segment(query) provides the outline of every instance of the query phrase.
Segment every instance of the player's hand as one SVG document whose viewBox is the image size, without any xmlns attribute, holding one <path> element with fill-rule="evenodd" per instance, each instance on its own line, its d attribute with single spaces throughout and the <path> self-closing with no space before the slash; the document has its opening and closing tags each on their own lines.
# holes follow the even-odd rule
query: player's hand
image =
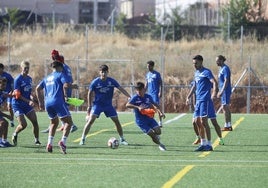
<svg viewBox="0 0 268 188">
<path fill-rule="evenodd" d="M 33 107 L 35 106 L 35 105 L 34 101 L 30 100 L 28 104 Z"/>
<path fill-rule="evenodd" d="M 166 118 L 165 114 L 163 113 L 161 113 L 160 116 L 161 117 L 164 119 Z"/>
</svg>

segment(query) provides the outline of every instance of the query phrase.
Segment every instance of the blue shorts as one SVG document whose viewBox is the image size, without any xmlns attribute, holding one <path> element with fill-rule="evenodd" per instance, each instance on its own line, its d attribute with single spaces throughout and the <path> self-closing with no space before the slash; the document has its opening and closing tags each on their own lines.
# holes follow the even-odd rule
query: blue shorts
<svg viewBox="0 0 268 188">
<path fill-rule="evenodd" d="M 216 118 L 216 114 L 213 101 L 211 100 L 210 99 L 208 106 L 209 104 L 208 109 L 208 113 L 207 117 L 210 119 L 215 119 Z M 196 114 L 193 114 L 193 118 L 196 118 L 195 115 Z"/>
<path fill-rule="evenodd" d="M 196 101 L 196 103 L 194 113 L 194 118 L 201 117 L 208 117 L 209 102 L 210 104 L 209 100 L 205 101 Z"/>
<path fill-rule="evenodd" d="M 17 117 L 21 115 L 25 115 L 34 110 L 34 108 L 28 104 L 26 103 L 22 103 L 24 104 L 13 104 L 12 107 L 15 117 Z"/>
<path fill-rule="evenodd" d="M 59 118 L 68 117 L 66 116 L 71 116 L 67 105 L 65 104 L 67 103 L 63 103 L 59 105 L 60 104 L 58 104 L 46 106 L 46 110 L 50 119 L 54 119 L 57 115 Z"/>
<path fill-rule="evenodd" d="M 137 125 L 142 131 L 143 132 L 146 134 L 152 129 L 153 129 L 159 126 L 156 120 L 153 118 L 145 117 L 147 118 L 137 119 L 136 118 L 136 123 Z"/>
<path fill-rule="evenodd" d="M 230 104 L 231 92 L 224 91 L 221 97 L 221 103 L 222 105 L 226 105 Z"/>
<path fill-rule="evenodd" d="M 116 111 L 114 107 L 112 105 L 108 106 L 105 106 L 93 105 L 90 113 L 96 115 L 98 118 L 103 111 L 106 117 L 116 117 L 118 116 Z"/>
<path fill-rule="evenodd" d="M 213 101 L 211 100 L 209 100 L 208 113 L 208 118 L 211 119 L 215 119 L 216 118 L 216 114 Z"/>
</svg>

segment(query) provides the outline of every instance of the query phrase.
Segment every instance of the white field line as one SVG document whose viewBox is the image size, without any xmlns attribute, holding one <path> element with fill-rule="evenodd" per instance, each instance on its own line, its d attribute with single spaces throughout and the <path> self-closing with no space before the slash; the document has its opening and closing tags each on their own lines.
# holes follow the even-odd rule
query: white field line
<svg viewBox="0 0 268 188">
<path fill-rule="evenodd" d="M 53 160 L 66 161 L 109 161 L 131 162 L 154 162 L 171 163 L 178 162 L 197 163 L 245 163 L 249 164 L 254 163 L 268 163 L 268 160 L 202 160 L 204 159 L 197 160 L 199 159 L 193 160 L 180 159 L 172 160 L 150 159 L 124 159 L 120 158 L 116 159 L 110 158 L 76 158 L 78 157 L 73 158 L 67 157 L 69 158 L 54 157 L 56 158 L 51 157 L 45 158 L 39 157 L 41 158 L 35 157 L 0 157 L 0 164 L 12 161 L 13 162 L 18 161 L 19 163 L 22 162 L 26 163 L 26 160 L 39 160 L 49 161 Z"/>
<path fill-rule="evenodd" d="M 181 114 L 180 115 L 175 117 L 175 118 L 165 121 L 163 124 L 168 124 L 181 118 L 187 114 L 185 113 Z"/>
</svg>

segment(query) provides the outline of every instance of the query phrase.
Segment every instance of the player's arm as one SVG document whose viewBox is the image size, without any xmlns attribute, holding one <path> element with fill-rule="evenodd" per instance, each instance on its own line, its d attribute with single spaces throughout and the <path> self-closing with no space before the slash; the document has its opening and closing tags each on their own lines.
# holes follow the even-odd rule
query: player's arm
<svg viewBox="0 0 268 188">
<path fill-rule="evenodd" d="M 193 95 L 195 91 L 196 85 L 195 87 L 195 83 L 194 86 L 193 84 L 186 98 L 186 104 L 189 105 L 190 101 L 190 99 Z"/>
<path fill-rule="evenodd" d="M 153 107 L 158 113 L 161 117 L 165 118 L 165 114 L 161 111 L 160 106 L 156 103 L 152 102 L 152 105 Z"/>
<path fill-rule="evenodd" d="M 145 90 L 146 92 L 148 88 L 148 82 L 146 78 L 145 87 L 144 86 Z"/>
<path fill-rule="evenodd" d="M 132 109 L 138 109 L 139 111 L 143 109 L 143 107 L 142 106 L 138 106 L 133 104 L 129 102 L 127 102 L 126 107 Z"/>
<path fill-rule="evenodd" d="M 160 79 L 159 84 L 159 98 L 163 97 L 162 96 L 163 84 L 162 79 Z"/>
<path fill-rule="evenodd" d="M 129 93 L 123 88 L 120 86 L 119 85 L 118 90 L 119 90 L 126 96 L 127 96 L 129 100 L 131 97 Z"/>
<path fill-rule="evenodd" d="M 43 89 L 40 85 L 40 83 L 36 88 L 36 94 L 40 110 L 43 110 L 44 108 L 44 99 L 43 92 L 42 94 Z"/>
<path fill-rule="evenodd" d="M 224 91 L 227 87 L 227 85 L 228 85 L 230 81 L 229 76 L 227 79 L 227 76 L 224 80 L 224 81 L 223 85 L 221 89 L 217 95 L 219 97 L 221 97 Z"/>
<path fill-rule="evenodd" d="M 93 99 L 94 91 L 90 89 L 89 88 L 87 96 L 88 105 L 87 112 L 89 116 L 92 107 Z"/>
<path fill-rule="evenodd" d="M 64 98 L 67 103 L 68 100 L 68 89 L 72 87 L 72 84 L 70 82 L 66 82 L 63 84 L 63 88 Z"/>
<path fill-rule="evenodd" d="M 211 95 L 212 99 L 216 98 L 218 90 L 218 84 L 215 78 L 214 77 L 210 79 L 210 81 L 212 84 L 213 85 L 212 90 L 212 97 Z"/>
<path fill-rule="evenodd" d="M 28 99 L 21 95 L 21 93 L 19 89 L 15 89 L 12 94 L 13 97 L 18 100 L 21 100 L 27 103 L 31 106 L 34 106 L 34 101 L 33 101 L 30 99 Z"/>
</svg>

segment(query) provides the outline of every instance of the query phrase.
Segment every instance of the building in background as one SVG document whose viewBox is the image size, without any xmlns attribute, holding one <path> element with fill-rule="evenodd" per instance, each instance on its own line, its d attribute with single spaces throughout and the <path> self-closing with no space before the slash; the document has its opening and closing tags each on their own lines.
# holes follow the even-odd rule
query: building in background
<svg viewBox="0 0 268 188">
<path fill-rule="evenodd" d="M 97 20 L 95 21 L 99 24 L 103 24 L 106 23 L 116 5 L 116 0 L 0 0 L 1 15 L 4 15 L 6 11 L 6 8 L 13 8 L 11 9 L 17 8 L 23 11 L 29 11 L 29 14 L 35 14 L 43 16 L 45 22 L 66 23 L 74 24 L 85 23 L 94 23 L 94 9 L 97 10 L 96 14 Z M 95 2 L 97 2 L 97 6 L 93 6 Z"/>
<path fill-rule="evenodd" d="M 29 11 L 29 15 L 34 14 L 42 16 L 44 20 L 44 23 L 62 23 L 79 24 L 83 23 L 96 24 L 108 24 L 112 16 L 121 13 L 125 15 L 127 19 L 134 19 L 155 14 L 156 20 L 160 23 L 165 23 L 167 15 L 170 15 L 173 9 L 180 7 L 181 11 L 189 11 L 185 15 L 187 18 L 189 23 L 193 25 L 218 25 L 220 21 L 220 8 L 231 0 L 0 0 L 0 15 L 5 15 L 5 8 L 17 8 L 23 11 Z M 193 6 L 198 4 L 202 6 L 194 10 L 190 10 Z M 263 0 L 262 3 L 267 8 L 267 0 Z"/>
<path fill-rule="evenodd" d="M 155 0 L 118 0 L 118 2 L 117 2 L 119 6 L 120 12 L 121 13 L 125 14 L 127 19 L 131 19 L 137 17 L 156 13 L 155 12 Z"/>
</svg>

